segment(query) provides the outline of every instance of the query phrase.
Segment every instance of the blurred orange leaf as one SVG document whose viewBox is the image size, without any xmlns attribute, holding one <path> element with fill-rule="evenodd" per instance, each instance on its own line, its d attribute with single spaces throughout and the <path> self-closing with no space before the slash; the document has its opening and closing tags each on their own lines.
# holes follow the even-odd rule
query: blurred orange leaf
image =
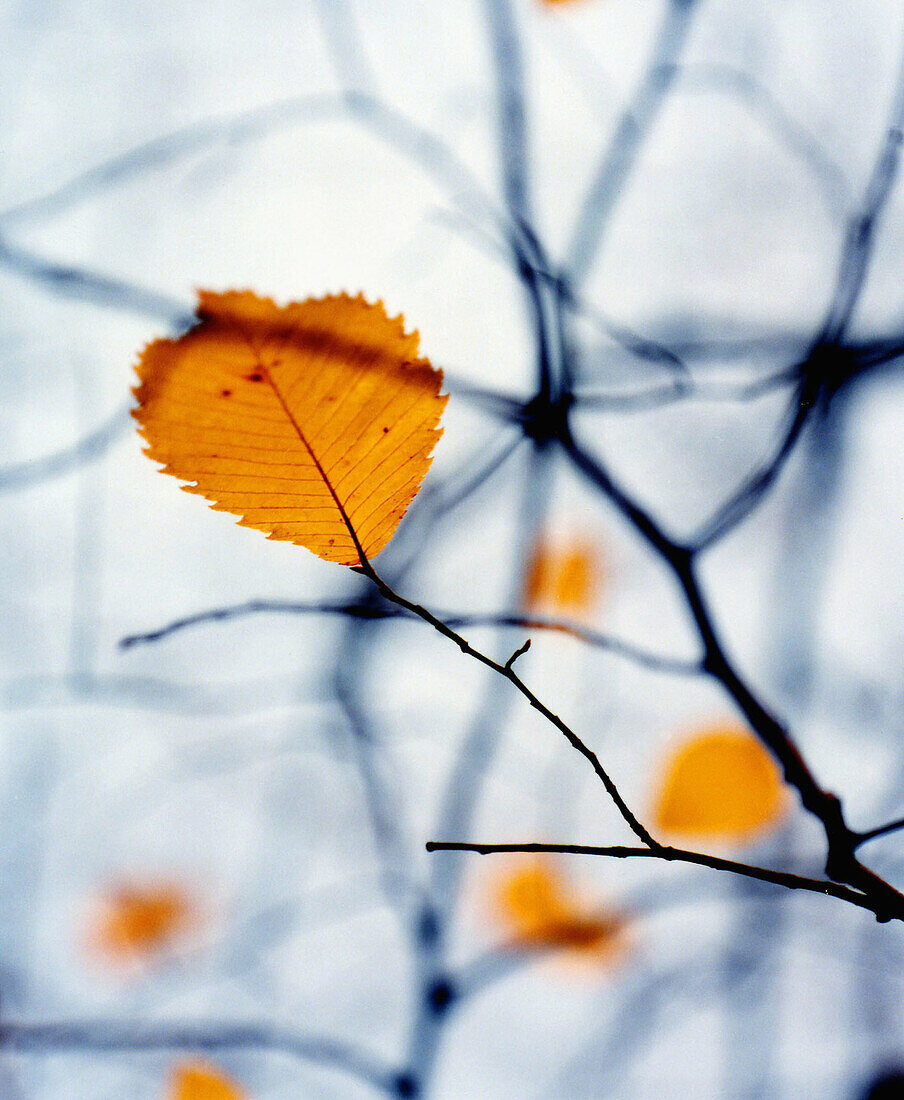
<svg viewBox="0 0 904 1100">
<path fill-rule="evenodd" d="M 126 963 L 147 961 L 165 952 L 193 927 L 196 917 L 195 905 L 187 892 L 177 885 L 160 883 L 144 885 L 124 884 L 113 888 L 102 901 L 100 911 L 92 928 L 91 944 L 97 953 L 114 962 Z"/>
<path fill-rule="evenodd" d="M 163 464 L 164 471 L 193 484 L 182 487 L 213 502 L 214 508 L 241 516 L 240 524 L 268 533 L 269 538 L 301 544 L 324 559 L 349 565 L 361 564 L 350 526 L 368 558 L 376 556 L 388 542 L 427 474 L 439 434 L 438 423 L 447 399 L 439 394 L 443 374 L 418 356 L 419 335 L 405 332 L 402 318 L 388 318 L 383 306 L 343 294 L 279 306 L 248 291 L 219 294 L 201 291 L 197 325 L 177 339 L 162 339 L 148 345 L 138 361 L 137 409 L 132 412 L 148 445 L 144 453 Z"/>
<path fill-rule="evenodd" d="M 617 914 L 589 910 L 579 905 L 569 890 L 558 868 L 549 859 L 535 858 L 507 871 L 495 888 L 494 910 L 517 946 L 527 949 L 563 949 L 574 955 L 599 961 L 610 961 L 624 953 L 626 918 Z"/>
<path fill-rule="evenodd" d="M 523 602 L 528 611 L 583 615 L 591 611 L 598 596 L 605 571 L 603 557 L 599 548 L 587 540 L 576 539 L 560 543 L 542 538 L 535 546 L 529 559 L 525 573 Z"/>
<path fill-rule="evenodd" d="M 168 1100 L 246 1100 L 246 1093 L 215 1067 L 204 1063 L 186 1062 L 175 1067 L 171 1075 L 169 1095 Z"/>
<path fill-rule="evenodd" d="M 768 752 L 748 730 L 731 725 L 713 725 L 695 734 L 678 747 L 668 761 L 655 799 L 654 812 L 655 827 L 665 832 L 708 839 L 743 841 L 778 823 L 787 808 L 786 790 L 778 767 Z"/>
</svg>

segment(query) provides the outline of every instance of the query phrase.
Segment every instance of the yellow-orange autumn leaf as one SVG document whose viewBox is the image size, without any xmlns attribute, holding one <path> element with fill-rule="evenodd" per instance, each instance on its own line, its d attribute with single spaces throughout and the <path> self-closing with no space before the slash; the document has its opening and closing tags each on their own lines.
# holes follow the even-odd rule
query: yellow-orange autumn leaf
<svg viewBox="0 0 904 1100">
<path fill-rule="evenodd" d="M 96 953 L 114 963 L 138 963 L 150 961 L 173 947 L 196 923 L 196 907 L 186 891 L 175 884 L 151 883 L 146 885 L 126 884 L 113 887 L 103 899 L 91 930 L 90 944 Z"/>
<path fill-rule="evenodd" d="M 180 338 L 154 341 L 143 351 L 136 369 L 141 383 L 134 390 L 139 404 L 133 413 L 148 444 L 145 453 L 163 464 L 164 471 L 193 484 L 182 487 L 213 502 L 213 508 L 242 516 L 241 524 L 267 533 L 269 538 L 299 543 L 326 560 L 349 565 L 361 564 L 355 537 L 369 559 L 385 547 L 425 478 L 440 431 L 437 426 L 447 398 L 438 395 L 443 375 L 418 355 L 418 333 L 405 333 L 402 318 L 388 318 L 382 304 L 343 294 L 277 306 L 273 300 L 244 292 L 200 293 L 197 324 Z"/>
<path fill-rule="evenodd" d="M 730 725 L 715 725 L 698 732 L 680 745 L 667 762 L 654 804 L 654 825 L 659 831 L 703 839 L 741 841 L 749 839 L 779 822 L 787 808 L 786 792 L 779 769 L 770 754 L 749 731 Z"/>
<path fill-rule="evenodd" d="M 598 595 L 605 570 L 600 550 L 588 540 L 576 539 L 560 542 L 542 538 L 535 546 L 530 556 L 525 573 L 523 603 L 527 610 L 581 616 L 591 611 Z"/>
<path fill-rule="evenodd" d="M 171 1074 L 167 1100 L 247 1100 L 247 1094 L 236 1084 L 215 1067 L 206 1063 L 196 1062 L 186 1062 L 175 1067 Z"/>
<path fill-rule="evenodd" d="M 550 860 L 538 857 L 508 870 L 496 885 L 493 902 L 496 917 L 503 925 L 515 945 L 527 949 L 563 949 L 574 955 L 599 961 L 611 961 L 624 953 L 626 924 L 624 917 L 614 913 L 603 913 L 578 904 L 568 888 L 559 870 Z"/>
</svg>

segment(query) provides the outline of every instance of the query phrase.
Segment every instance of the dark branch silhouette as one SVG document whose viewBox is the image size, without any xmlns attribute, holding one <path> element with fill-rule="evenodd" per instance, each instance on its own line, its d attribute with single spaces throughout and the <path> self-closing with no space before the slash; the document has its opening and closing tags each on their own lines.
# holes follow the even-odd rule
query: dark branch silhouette
<svg viewBox="0 0 904 1100">
<path fill-rule="evenodd" d="M 482 844 L 462 842 L 429 841 L 426 846 L 428 851 L 468 851 L 483 855 L 510 853 L 532 854 L 545 853 L 601 856 L 620 859 L 647 858 L 686 863 L 726 872 L 793 890 L 800 890 L 837 898 L 880 915 L 883 911 L 880 902 L 873 901 L 864 893 L 829 880 L 811 878 L 791 873 L 753 866 L 711 855 L 668 846 L 656 845 L 652 847 L 599 846 L 535 843 Z"/>
</svg>

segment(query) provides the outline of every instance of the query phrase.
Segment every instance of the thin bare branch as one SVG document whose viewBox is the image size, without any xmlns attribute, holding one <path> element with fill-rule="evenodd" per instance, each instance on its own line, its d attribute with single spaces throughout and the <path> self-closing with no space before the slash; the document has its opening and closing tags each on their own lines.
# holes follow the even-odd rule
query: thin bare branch
<svg viewBox="0 0 904 1100">
<path fill-rule="evenodd" d="M 888 823 L 858 834 L 857 845 L 900 831 L 904 828 L 904 818 L 899 818 Z"/>
<path fill-rule="evenodd" d="M 862 892 L 834 882 L 746 864 L 702 853 L 661 845 L 653 847 L 598 846 L 541 843 L 484 844 L 459 842 L 431 841 L 426 844 L 427 851 L 455 850 L 472 852 L 482 855 L 513 853 L 537 854 L 542 853 L 589 855 L 622 859 L 647 858 L 692 864 L 730 873 L 793 890 L 801 890 L 837 898 L 879 915 L 883 912 L 872 899 Z"/>
<path fill-rule="evenodd" d="M 677 544 L 667 536 L 652 516 L 629 497 L 597 460 L 576 444 L 566 423 L 559 441 L 578 469 L 598 487 L 659 555 L 672 572 L 684 596 L 704 650 L 703 667 L 725 690 L 748 721 L 751 728 L 781 764 L 786 781 L 797 790 L 806 809 L 823 824 L 827 845 L 826 873 L 830 878 L 863 891 L 880 920 L 904 919 L 904 896 L 856 860 L 857 835 L 845 822 L 840 799 L 820 786 L 787 730 L 759 701 L 735 668 L 722 644 L 697 575 L 694 549 Z"/>
</svg>

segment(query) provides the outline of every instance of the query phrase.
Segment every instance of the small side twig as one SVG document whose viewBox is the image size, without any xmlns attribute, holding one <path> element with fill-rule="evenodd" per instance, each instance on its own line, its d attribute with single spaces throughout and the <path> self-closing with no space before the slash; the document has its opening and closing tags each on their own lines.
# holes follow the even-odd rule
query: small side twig
<svg viewBox="0 0 904 1100">
<path fill-rule="evenodd" d="M 904 818 L 900 818 L 867 831 L 862 832 L 857 835 L 857 846 L 881 837 L 886 836 L 904 829 Z"/>
<path fill-rule="evenodd" d="M 516 650 L 515 650 L 505 663 L 504 668 L 510 672 L 516 660 L 527 652 L 531 645 L 531 639 L 529 638 Z"/>
</svg>

